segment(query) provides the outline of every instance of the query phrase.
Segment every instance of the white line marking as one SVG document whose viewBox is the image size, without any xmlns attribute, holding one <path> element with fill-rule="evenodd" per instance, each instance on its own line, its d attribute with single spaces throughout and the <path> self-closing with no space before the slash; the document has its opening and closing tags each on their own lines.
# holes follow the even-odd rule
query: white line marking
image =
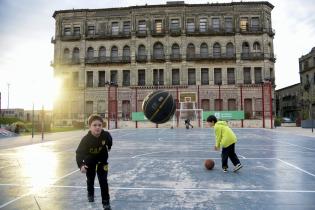
<svg viewBox="0 0 315 210">
<path fill-rule="evenodd" d="M 16 201 L 21 199 L 22 198 L 34 193 L 32 189 L 31 191 L 20 196 L 8 202 L 1 205 L 0 208 L 0 209 Z M 54 183 L 55 183 L 68 176 L 80 170 L 78 169 L 76 170 L 71 172 L 55 180 Z M 48 186 L 50 186 L 49 184 Z"/>
<path fill-rule="evenodd" d="M 294 144 L 286 142 L 285 143 L 287 144 L 298 147 L 303 148 L 308 150 L 315 151 L 315 149 L 313 149 L 306 147 L 301 146 Z"/>
<path fill-rule="evenodd" d="M 244 159 L 246 159 L 246 157 L 241 155 L 237 155 L 243 158 Z"/>
<path fill-rule="evenodd" d="M 294 165 L 283 160 L 276 158 L 276 160 L 278 160 L 286 164 L 287 165 L 291 166 L 292 167 L 305 173 L 314 177 L 315 177 L 315 175 L 309 172 Z"/>
</svg>

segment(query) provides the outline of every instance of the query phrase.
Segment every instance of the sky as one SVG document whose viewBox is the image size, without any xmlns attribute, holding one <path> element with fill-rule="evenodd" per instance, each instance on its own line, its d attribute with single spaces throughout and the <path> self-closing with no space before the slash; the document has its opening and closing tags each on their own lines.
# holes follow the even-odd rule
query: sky
<svg viewBox="0 0 315 210">
<path fill-rule="evenodd" d="M 53 99 L 58 95 L 58 82 L 55 81 L 53 74 L 53 68 L 49 65 L 53 59 L 53 53 L 54 47 L 51 43 L 51 37 L 54 36 L 55 26 L 55 21 L 52 16 L 55 10 L 78 9 L 87 9 L 121 7 L 140 5 L 165 4 L 166 0 L 72 0 L 0 0 L 0 77 L 1 109 L 8 108 L 17 108 L 32 109 L 33 104 L 36 109 L 41 109 L 43 105 L 45 109 L 53 109 Z M 276 89 L 283 88 L 300 82 L 298 58 L 310 52 L 315 45 L 315 7 L 314 0 L 270 0 L 269 2 L 275 6 L 272 12 L 272 26 L 276 32 L 274 40 L 274 51 L 277 59 L 275 65 Z M 212 1 L 196 0 L 185 0 L 185 3 L 195 4 L 204 3 L 228 3 L 233 0 L 220 0 Z"/>
</svg>

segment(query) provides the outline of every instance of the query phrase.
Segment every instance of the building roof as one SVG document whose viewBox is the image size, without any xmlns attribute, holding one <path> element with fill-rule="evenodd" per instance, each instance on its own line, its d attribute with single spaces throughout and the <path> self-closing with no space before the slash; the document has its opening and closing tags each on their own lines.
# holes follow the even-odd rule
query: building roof
<svg viewBox="0 0 315 210">
<path fill-rule="evenodd" d="M 54 12 L 52 17 L 56 18 L 57 14 L 63 13 L 82 12 L 87 12 L 106 11 L 118 10 L 135 9 L 148 8 L 167 7 L 176 7 L 180 6 L 189 7 L 194 7 L 213 6 L 228 6 L 247 5 L 259 5 L 261 4 L 269 6 L 272 10 L 274 7 L 272 4 L 267 1 L 262 1 L 250 2 L 252 1 L 246 2 L 238 2 L 222 3 L 218 3 L 198 4 L 185 4 L 184 1 L 177 1 L 173 2 L 167 2 L 167 4 L 155 5 L 131 6 L 129 7 L 105 8 L 101 9 L 78 9 L 62 10 L 58 10 Z"/>
</svg>

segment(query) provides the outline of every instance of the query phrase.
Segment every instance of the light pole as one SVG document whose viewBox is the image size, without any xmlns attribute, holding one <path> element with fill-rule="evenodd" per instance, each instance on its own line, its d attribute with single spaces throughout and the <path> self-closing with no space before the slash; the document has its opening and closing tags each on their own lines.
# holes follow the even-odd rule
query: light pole
<svg viewBox="0 0 315 210">
<path fill-rule="evenodd" d="M 9 109 L 9 97 L 10 87 L 10 83 L 7 83 L 8 89 L 8 102 L 7 109 Z"/>
</svg>

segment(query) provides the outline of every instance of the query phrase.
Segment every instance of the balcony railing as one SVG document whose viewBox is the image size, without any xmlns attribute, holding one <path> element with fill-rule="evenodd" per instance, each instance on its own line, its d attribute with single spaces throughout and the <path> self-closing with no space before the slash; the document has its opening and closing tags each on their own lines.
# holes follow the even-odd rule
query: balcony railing
<svg viewBox="0 0 315 210">
<path fill-rule="evenodd" d="M 165 61 L 165 55 L 163 54 L 158 54 L 156 55 L 152 55 L 151 60 L 151 61 L 156 62 L 160 62 Z"/>
<path fill-rule="evenodd" d="M 147 60 L 147 55 L 136 55 L 136 61 L 139 62 L 146 62 Z"/>
<path fill-rule="evenodd" d="M 239 32 L 242 34 L 259 34 L 263 33 L 263 28 L 259 26 L 251 26 L 253 27 L 239 28 Z"/>
<path fill-rule="evenodd" d="M 136 36 L 141 38 L 142 37 L 146 37 L 147 35 L 147 31 L 145 30 L 139 30 L 137 31 L 136 32 Z"/>
<path fill-rule="evenodd" d="M 156 37 L 161 37 L 165 36 L 165 30 L 163 29 L 159 30 L 152 30 L 151 32 L 151 36 Z"/>
<path fill-rule="evenodd" d="M 170 54 L 170 60 L 173 61 L 181 61 L 182 60 L 181 55 L 182 54 Z"/>
<path fill-rule="evenodd" d="M 215 54 L 211 55 L 207 54 L 187 54 L 186 59 L 188 61 L 195 61 L 212 60 L 235 60 L 236 58 L 235 54 L 224 54 L 220 53 L 222 54 Z"/>
<path fill-rule="evenodd" d="M 103 57 L 86 57 L 85 59 L 85 63 L 88 64 L 103 64 L 120 63 L 130 63 L 131 61 L 130 56 L 125 56 L 109 57 L 105 57 L 101 56 Z"/>
<path fill-rule="evenodd" d="M 80 59 L 78 58 L 72 58 L 66 59 L 68 58 L 64 58 L 60 60 L 60 64 L 65 65 L 73 65 L 80 64 Z"/>
<path fill-rule="evenodd" d="M 181 29 L 179 28 L 171 28 L 169 31 L 170 36 L 180 36 L 181 34 Z"/>
<path fill-rule="evenodd" d="M 62 41 L 76 41 L 81 39 L 81 35 L 79 34 L 71 34 L 67 35 L 62 35 L 61 38 Z"/>
<path fill-rule="evenodd" d="M 186 30 L 186 35 L 189 36 L 213 36 L 220 35 L 234 35 L 235 33 L 235 29 L 233 28 L 209 28 L 207 29 L 202 30 L 198 29 L 193 30 L 195 31 L 190 31 Z"/>
<path fill-rule="evenodd" d="M 241 59 L 244 60 L 263 60 L 264 58 L 264 54 L 261 52 L 251 52 L 247 53 L 241 53 Z"/>
</svg>

